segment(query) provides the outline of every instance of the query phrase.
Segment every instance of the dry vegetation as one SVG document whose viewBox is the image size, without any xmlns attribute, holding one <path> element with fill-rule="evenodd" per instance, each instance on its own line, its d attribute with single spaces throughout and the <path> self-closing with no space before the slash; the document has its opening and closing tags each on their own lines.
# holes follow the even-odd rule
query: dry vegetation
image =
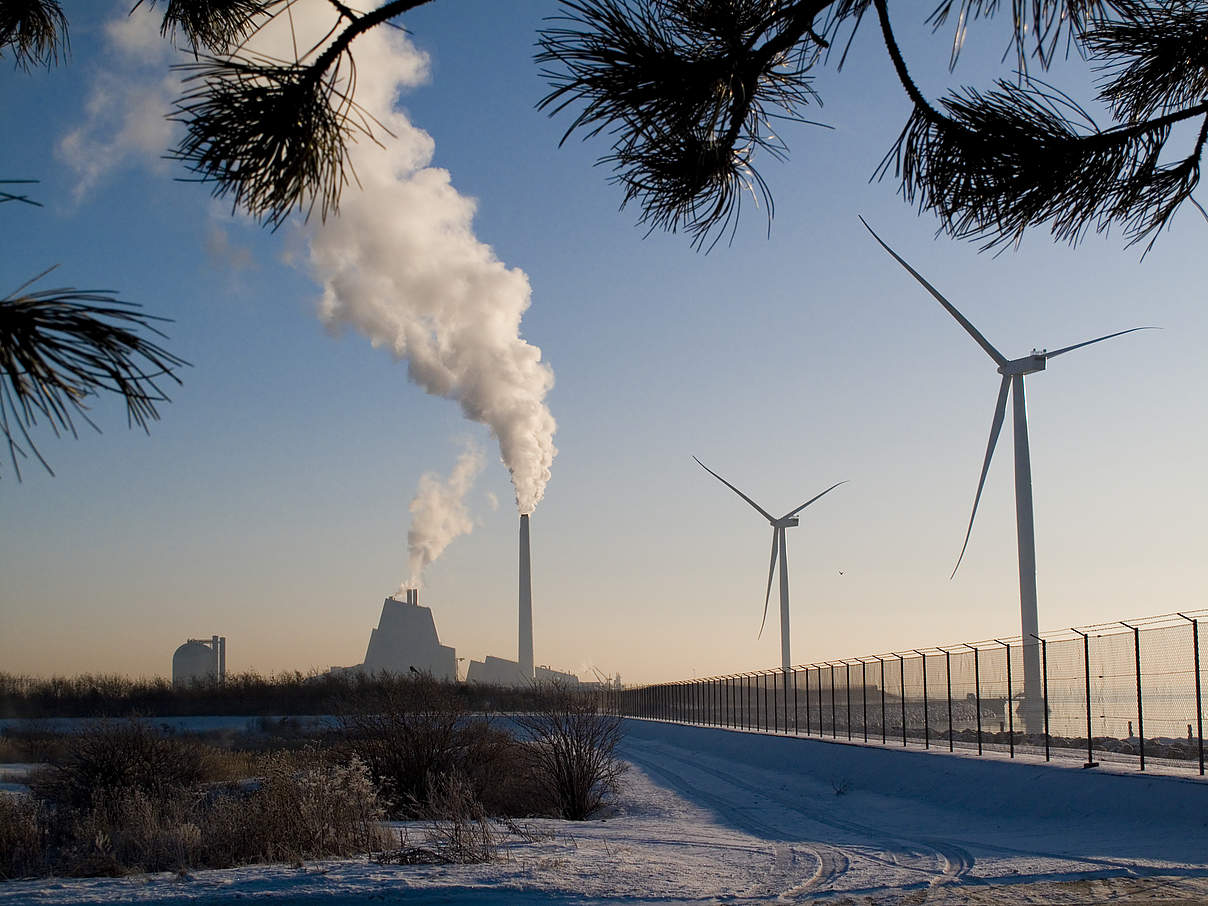
<svg viewBox="0 0 1208 906">
<path fill-rule="evenodd" d="M 502 837 L 523 833 L 513 819 L 532 815 L 581 819 L 597 812 L 621 773 L 619 719 L 602 713 L 593 697 L 548 689 L 534 697 L 540 704 L 521 716 L 488 718 L 470 711 L 456 688 L 422 677 L 376 684 L 365 696 L 345 698 L 337 727 L 263 720 L 257 733 L 172 734 L 138 719 L 99 722 L 78 733 L 36 730 L 0 736 L 0 761 L 41 763 L 26 794 L 0 793 L 0 880 L 50 874 L 77 876 L 217 867 L 374 853 L 386 860 L 408 862 L 473 862 L 493 859 Z M 414 821 L 401 845 L 380 823 L 385 816 Z"/>
</svg>

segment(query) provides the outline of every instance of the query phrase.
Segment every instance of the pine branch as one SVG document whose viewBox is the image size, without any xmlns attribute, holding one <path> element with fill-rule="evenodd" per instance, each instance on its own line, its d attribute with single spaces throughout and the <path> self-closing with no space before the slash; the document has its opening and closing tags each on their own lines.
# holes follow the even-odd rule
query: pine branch
<svg viewBox="0 0 1208 906">
<path fill-rule="evenodd" d="M 605 132 L 615 137 L 610 153 L 600 158 L 623 190 L 622 207 L 634 201 L 641 207 L 640 221 L 652 228 L 689 232 L 696 246 L 711 245 L 735 226 L 744 195 L 750 195 L 772 215 L 772 197 L 752 161 L 759 151 L 783 158 L 788 150 L 772 127 L 773 118 L 803 121 L 798 110 L 817 99 L 808 71 L 828 42 L 812 28 L 817 14 L 829 5 L 824 2 L 783 3 L 776 0 L 736 0 L 726 3 L 703 3 L 687 0 L 563 0 L 564 13 L 540 33 L 538 60 L 552 89 L 537 105 L 554 116 L 572 107 L 580 107 L 561 140 L 579 131 L 586 139 Z"/>
<path fill-rule="evenodd" d="M 49 68 L 59 62 L 60 57 L 66 59 L 70 50 L 67 20 L 58 0 L 1 0 L 0 5 L 0 58 L 7 51 L 13 55 L 17 67 L 27 72 L 31 66 L 44 65 Z"/>
<path fill-rule="evenodd" d="M 1065 39 L 1067 56 L 1074 42 L 1080 41 L 1092 26 L 1119 11 L 1134 9 L 1139 5 L 1139 0 L 1011 0 L 1012 42 L 1016 57 L 1018 71 L 1026 73 L 1028 56 L 1034 56 L 1045 69 L 1055 60 L 1058 45 Z M 954 68 L 964 44 L 969 20 L 994 17 L 1000 8 L 1000 0 L 959 0 L 950 57 L 950 68 Z M 936 31 L 944 25 L 957 7 L 957 0 L 941 0 L 926 20 Z"/>
<path fill-rule="evenodd" d="M 365 14 L 355 14 L 347 7 L 339 11 L 340 22 L 352 17 L 313 61 L 284 62 L 249 53 L 222 57 L 210 55 L 176 68 L 186 74 L 187 92 L 177 101 L 171 119 L 185 125 L 185 135 L 169 156 L 186 164 L 200 182 L 211 183 L 214 197 L 231 197 L 235 208 L 241 208 L 275 230 L 298 208 L 308 217 L 317 206 L 322 219 L 336 211 L 343 188 L 356 177 L 348 156 L 349 144 L 361 137 L 375 141 L 375 127 L 387 130 L 355 102 L 356 66 L 349 47 L 358 36 L 430 0 L 393 0 Z"/>
<path fill-rule="evenodd" d="M 257 29 L 273 7 L 291 0 L 163 0 L 165 8 L 161 26 L 161 36 L 174 38 L 177 28 L 185 35 L 195 54 L 204 49 L 216 54 L 227 53 L 237 46 Z M 137 0 L 130 13 L 144 5 L 153 10 L 162 0 Z"/>
<path fill-rule="evenodd" d="M 1208 4 L 1199 0 L 1177 0 L 1131 10 L 1117 21 L 1104 21 L 1086 36 L 1086 45 L 1099 61 L 1098 68 L 1102 76 L 1100 99 L 1111 107 L 1114 117 L 1125 122 L 1134 122 L 1190 106 L 1208 97 Z"/>
<path fill-rule="evenodd" d="M 32 206 L 42 207 L 41 203 L 23 194 L 15 194 L 0 189 L 0 204 L 8 202 L 20 202 L 28 204 Z M 0 186 L 7 185 L 30 184 L 38 182 L 38 180 L 24 179 L 0 179 Z"/>
<path fill-rule="evenodd" d="M 1092 227 L 1099 233 L 1121 223 L 1130 245 L 1156 235 L 1197 186 L 1204 131 L 1191 155 L 1169 166 L 1161 162 L 1172 127 L 1182 121 L 1208 116 L 1208 101 L 1147 120 L 1101 131 L 1090 116 L 1066 94 L 1026 76 L 1020 85 L 999 81 L 995 90 L 983 94 L 970 88 L 950 95 L 941 102 L 942 112 L 928 102 L 911 79 L 890 27 L 885 0 L 875 0 L 888 53 L 915 108 L 897 141 L 874 174 L 882 179 L 892 167 L 905 199 L 937 214 L 947 231 L 956 237 L 981 240 L 985 249 L 1020 241 L 1025 230 L 1047 223 L 1054 238 L 1076 244 Z"/>
<path fill-rule="evenodd" d="M 188 363 L 141 335 L 140 330 L 163 336 L 156 323 L 166 320 L 142 313 L 136 305 L 118 300 L 111 291 L 62 288 L 29 292 L 28 288 L 38 277 L 0 300 L 0 435 L 6 443 L 15 473 L 20 480 L 20 460 L 32 455 L 53 475 L 29 433 L 43 418 L 57 437 L 64 431 L 76 435 L 75 418 L 97 428 L 87 415 L 86 398 L 102 392 L 117 394 L 126 404 L 128 425 L 148 430 L 150 421 L 159 419 L 157 404 L 168 400 L 157 383 L 165 377 L 179 384 L 176 372 Z"/>
</svg>

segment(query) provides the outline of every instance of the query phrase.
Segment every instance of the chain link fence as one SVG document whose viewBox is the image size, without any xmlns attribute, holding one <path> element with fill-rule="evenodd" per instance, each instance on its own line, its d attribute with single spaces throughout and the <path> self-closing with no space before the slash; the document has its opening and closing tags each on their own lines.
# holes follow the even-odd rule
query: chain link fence
<svg viewBox="0 0 1208 906">
<path fill-rule="evenodd" d="M 623 716 L 872 743 L 947 749 L 1081 759 L 1088 767 L 1104 762 L 1183 768 L 1204 773 L 1203 688 L 1208 680 L 1199 634 L 1208 610 L 1075 628 L 1028 639 L 1018 637 L 821 662 L 792 668 L 767 670 L 629 688 L 610 694 L 610 706 Z"/>
</svg>

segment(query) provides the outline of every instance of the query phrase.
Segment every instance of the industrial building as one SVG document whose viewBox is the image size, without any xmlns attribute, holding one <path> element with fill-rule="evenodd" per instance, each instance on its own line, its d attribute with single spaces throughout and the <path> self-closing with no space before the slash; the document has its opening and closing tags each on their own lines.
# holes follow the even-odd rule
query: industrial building
<svg viewBox="0 0 1208 906">
<path fill-rule="evenodd" d="M 208 639 L 189 639 L 175 651 L 172 660 L 172 679 L 174 685 L 185 685 L 193 683 L 222 682 L 226 675 L 226 638 L 215 635 Z"/>
<path fill-rule="evenodd" d="M 576 675 L 555 670 L 547 666 L 535 666 L 532 677 L 526 677 L 525 672 L 518 662 L 487 655 L 484 661 L 471 660 L 465 681 L 473 683 L 511 686 L 553 684 L 564 686 L 577 686 L 581 683 Z"/>
<path fill-rule="evenodd" d="M 346 669 L 372 673 L 384 672 L 404 674 L 418 672 L 427 673 L 438 679 L 453 681 L 457 679 L 455 649 L 440 643 L 431 609 L 418 604 L 418 589 L 407 589 L 403 601 L 392 595 L 385 599 L 377 628 L 372 629 L 364 661 L 361 665 Z"/>
</svg>

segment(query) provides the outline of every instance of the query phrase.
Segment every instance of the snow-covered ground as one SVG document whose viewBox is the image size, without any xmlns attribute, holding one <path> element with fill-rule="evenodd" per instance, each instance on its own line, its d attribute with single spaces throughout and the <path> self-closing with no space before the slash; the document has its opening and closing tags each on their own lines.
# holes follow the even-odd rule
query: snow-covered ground
<svg viewBox="0 0 1208 906">
<path fill-rule="evenodd" d="M 1135 902 L 1208 903 L 1208 784 L 1196 778 L 1114 773 L 923 752 L 861 747 L 822 741 L 630 721 L 623 754 L 633 764 L 609 818 L 590 822 L 533 821 L 529 825 L 550 836 L 536 842 L 512 841 L 499 862 L 470 866 L 382 866 L 364 860 L 309 863 L 300 868 L 277 866 L 116 879 L 19 881 L 0 884 L 0 905 L 84 903 L 225 903 L 254 897 L 278 904 L 419 903 L 592 904 L 792 902 L 985 904 Z"/>
</svg>

